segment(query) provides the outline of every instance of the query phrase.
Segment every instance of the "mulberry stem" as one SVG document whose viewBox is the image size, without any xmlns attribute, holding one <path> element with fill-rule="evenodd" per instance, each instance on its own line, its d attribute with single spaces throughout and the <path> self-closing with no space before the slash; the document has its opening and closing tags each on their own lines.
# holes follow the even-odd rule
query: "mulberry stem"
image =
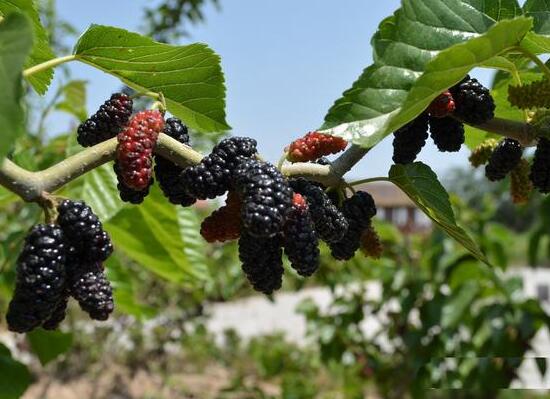
<svg viewBox="0 0 550 399">
<path fill-rule="evenodd" d="M 25 70 L 22 72 L 23 77 L 27 77 L 40 72 L 57 66 L 64 63 L 72 61 L 77 59 L 77 55 L 69 55 L 52 59 L 40 64 L 36 65 Z"/>
</svg>

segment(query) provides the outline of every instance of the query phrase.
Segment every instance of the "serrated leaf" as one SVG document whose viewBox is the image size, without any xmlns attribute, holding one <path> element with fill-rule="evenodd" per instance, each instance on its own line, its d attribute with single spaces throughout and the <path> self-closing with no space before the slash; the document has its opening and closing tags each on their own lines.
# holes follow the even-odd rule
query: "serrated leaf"
<svg viewBox="0 0 550 399">
<path fill-rule="evenodd" d="M 31 19 L 35 38 L 32 50 L 25 64 L 26 68 L 45 62 L 55 57 L 55 56 L 49 45 L 48 35 L 41 23 L 39 15 L 34 3 L 32 0 L 11 0 L 7 1 L 0 1 L 0 14 L 5 15 L 15 11 L 25 14 Z M 45 94 L 53 77 L 53 69 L 48 69 L 29 76 L 27 79 L 39 94 Z"/>
<path fill-rule="evenodd" d="M 16 399 L 20 398 L 30 385 L 32 381 L 31 375 L 27 367 L 23 364 L 13 359 L 9 350 L 9 349 L 0 343 L 0 399 Z"/>
<path fill-rule="evenodd" d="M 65 353 L 71 348 L 73 340 L 72 334 L 60 332 L 61 331 L 47 331 L 42 329 L 38 329 L 26 334 L 33 351 L 38 357 L 43 366 Z"/>
<path fill-rule="evenodd" d="M 210 278 L 207 258 L 205 248 L 205 242 L 200 233 L 200 227 L 201 223 L 196 210 L 190 207 L 177 207 L 177 218 L 179 227 L 180 237 L 183 243 L 185 255 L 197 274 L 204 280 Z"/>
<path fill-rule="evenodd" d="M 86 87 L 87 81 L 83 80 L 76 80 L 68 82 L 62 89 L 63 100 L 56 104 L 55 108 L 60 111 L 62 111 L 74 116 L 81 122 L 87 119 L 86 100 Z"/>
<path fill-rule="evenodd" d="M 450 203 L 448 194 L 444 188 L 437 179 L 437 175 L 426 165 L 420 162 L 416 162 L 408 165 L 393 165 L 389 173 L 389 179 L 411 198 L 424 213 L 448 234 L 462 245 L 478 259 L 488 264 L 488 260 L 476 244 L 463 229 L 456 224 L 455 216 Z"/>
<path fill-rule="evenodd" d="M 96 168 L 85 175 L 83 179 L 81 198 L 90 206 L 103 222 L 106 222 L 115 216 L 124 206 L 119 197 L 119 193 L 117 187 L 117 180 L 110 163 Z"/>
<path fill-rule="evenodd" d="M 183 46 L 174 46 L 156 42 L 147 37 L 118 28 L 98 25 L 92 25 L 80 38 L 75 48 L 77 59 L 113 75 L 117 77 L 130 87 L 142 92 L 147 91 L 160 92 L 164 93 L 169 111 L 186 122 L 190 127 L 200 131 L 212 132 L 230 129 L 225 120 L 225 94 L 224 79 L 220 64 L 219 56 L 204 44 L 194 44 Z"/>
<path fill-rule="evenodd" d="M 367 68 L 353 86 L 335 103 L 326 116 L 324 128 L 326 133 L 343 137 L 365 147 L 372 147 L 389 134 L 413 119 L 424 110 L 436 96 L 459 81 L 472 69 L 517 46 L 531 27 L 532 19 L 523 17 L 495 22 L 490 16 L 482 12 L 490 2 L 476 1 L 467 2 L 455 0 L 404 0 L 402 8 L 381 24 L 372 41 L 374 50 L 374 64 Z"/>
<path fill-rule="evenodd" d="M 26 16 L 13 12 L 0 23 L 0 93 L 0 132 L 0 161 L 4 158 L 19 135 L 23 133 L 24 121 L 24 112 L 20 103 L 22 95 L 21 74 L 24 63 L 32 47 L 33 40 L 31 24 Z"/>
</svg>

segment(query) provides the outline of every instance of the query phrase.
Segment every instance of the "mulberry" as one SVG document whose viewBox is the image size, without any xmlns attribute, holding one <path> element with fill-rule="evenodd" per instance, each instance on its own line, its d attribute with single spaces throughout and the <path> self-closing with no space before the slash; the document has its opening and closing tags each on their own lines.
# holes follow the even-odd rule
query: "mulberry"
<svg viewBox="0 0 550 399">
<path fill-rule="evenodd" d="M 348 223 L 345 217 L 329 198 L 322 188 L 319 187 L 303 178 L 299 178 L 291 180 L 291 186 L 294 191 L 304 196 L 308 203 L 310 214 L 315 226 L 315 229 L 319 237 L 326 242 L 337 242 L 343 238 L 348 228 Z"/>
<path fill-rule="evenodd" d="M 117 184 L 117 188 L 119 192 L 120 199 L 124 202 L 130 203 L 135 205 L 140 204 L 144 201 L 145 197 L 149 194 L 150 188 L 154 184 L 154 179 L 150 179 L 148 186 L 144 189 L 139 191 L 133 189 L 129 187 L 124 183 L 122 173 L 118 161 L 115 161 L 114 164 L 113 169 L 116 175 L 118 183 Z"/>
<path fill-rule="evenodd" d="M 298 139 L 291 143 L 288 149 L 288 160 L 292 162 L 305 162 L 315 160 L 326 155 L 334 154 L 344 150 L 347 145 L 347 141 L 339 137 L 324 134 L 317 132 L 310 132 L 303 137 Z"/>
<path fill-rule="evenodd" d="M 359 247 L 362 233 L 370 227 L 371 219 L 376 213 L 376 207 L 373 198 L 366 192 L 360 191 L 344 201 L 343 206 L 343 212 L 350 225 L 346 234 L 340 241 L 333 243 L 329 243 L 331 254 L 335 259 L 342 260 L 348 260 L 352 258 Z"/>
<path fill-rule="evenodd" d="M 113 253 L 113 246 L 108 233 L 103 230 L 102 223 L 89 206 L 83 201 L 78 201 L 64 200 L 58 206 L 59 217 L 57 221 L 62 229 L 68 243 L 75 248 L 80 259 L 89 262 L 101 262 L 106 260 Z"/>
<path fill-rule="evenodd" d="M 26 238 L 24 246 L 17 262 L 17 270 L 16 285 L 14 295 L 9 305 L 7 316 L 8 327 L 12 331 L 21 333 L 30 331 L 39 326 L 52 315 L 53 311 L 65 292 L 66 271 L 65 273 L 66 251 L 63 232 L 59 226 L 39 224 L 32 228 Z"/>
<path fill-rule="evenodd" d="M 246 230 L 243 231 L 239 240 L 239 257 L 242 263 L 242 268 L 247 277 L 254 289 L 267 295 L 271 294 L 282 286 L 282 278 L 284 271 L 282 264 L 282 258 L 281 239 L 279 235 L 271 238 L 259 238 L 249 234 Z"/>
<path fill-rule="evenodd" d="M 506 138 L 500 142 L 494 150 L 491 155 L 485 169 L 485 176 L 491 181 L 496 181 L 504 179 L 508 173 L 509 173 L 517 166 L 521 159 L 522 155 L 522 148 L 519 142 L 513 139 Z"/>
<path fill-rule="evenodd" d="M 487 139 L 475 148 L 472 152 L 469 158 L 470 164 L 475 168 L 476 168 L 487 163 L 491 155 L 498 144 L 498 141 L 494 139 Z"/>
<path fill-rule="evenodd" d="M 231 188 L 232 184 L 232 179 L 235 168 L 242 162 L 253 157 L 256 153 L 256 141 L 250 138 L 244 137 L 231 137 L 223 140 L 215 146 L 211 154 L 207 156 L 197 165 L 188 167 L 184 169 L 180 176 L 182 185 L 186 188 L 188 194 L 198 199 L 214 198 L 223 194 Z"/>
<path fill-rule="evenodd" d="M 465 140 L 464 127 L 462 123 L 450 117 L 438 118 L 430 117 L 430 127 L 431 137 L 440 152 L 458 152 Z"/>
<path fill-rule="evenodd" d="M 455 109 L 455 103 L 452 95 L 450 91 L 446 91 L 441 94 L 434 100 L 433 100 L 428 109 L 430 116 L 437 118 L 442 118 L 447 116 L 453 113 Z"/>
<path fill-rule="evenodd" d="M 268 163 L 256 160 L 249 160 L 242 163 L 235 170 L 235 184 L 242 196 L 243 203 L 241 215 L 243 226 L 249 235 L 266 238 L 275 236 L 282 230 L 287 214 L 292 205 L 292 191 L 287 180 L 276 167 Z"/>
<path fill-rule="evenodd" d="M 168 198 L 171 203 L 185 207 L 193 205 L 197 200 L 188 194 L 180 178 L 180 175 L 183 169 L 172 162 L 156 154 L 155 159 L 155 175 L 164 194 Z M 187 128 L 178 118 L 170 118 L 165 121 L 165 126 L 163 132 L 174 139 L 183 144 L 189 144 L 189 137 Z"/>
<path fill-rule="evenodd" d="M 55 306 L 53 312 L 49 318 L 41 325 L 46 330 L 54 330 L 58 328 L 61 322 L 65 319 L 68 303 L 69 295 L 64 295 Z"/>
<path fill-rule="evenodd" d="M 149 110 L 139 112 L 132 118 L 127 126 L 118 135 L 117 159 L 123 182 L 127 187 L 139 191 L 143 190 L 149 187 L 152 173 L 152 153 L 155 146 L 158 135 L 164 128 L 164 120 L 162 114 L 157 110 Z"/>
<path fill-rule="evenodd" d="M 536 149 L 532 167 L 531 169 L 530 178 L 536 188 L 542 193 L 546 194 L 550 192 L 550 140 L 544 138 L 540 138 Z"/>
<path fill-rule="evenodd" d="M 454 114 L 467 123 L 475 125 L 482 124 L 494 118 L 495 105 L 494 100 L 490 93 L 489 89 L 485 87 L 476 79 L 472 78 L 468 75 L 459 83 L 450 89 L 454 99 L 456 107 Z"/>
<path fill-rule="evenodd" d="M 528 202 L 530 196 L 533 189 L 533 184 L 530 179 L 529 176 L 531 168 L 528 161 L 522 158 L 516 167 L 512 171 L 510 175 L 511 184 L 510 187 L 510 192 L 513 203 L 518 204 L 524 204 Z"/>
<path fill-rule="evenodd" d="M 70 293 L 78 302 L 82 310 L 88 313 L 93 320 L 107 320 L 114 307 L 111 286 L 104 273 L 103 266 L 99 263 L 81 263 L 72 265 L 69 271 L 70 277 Z"/>
<path fill-rule="evenodd" d="M 224 206 L 216 210 L 202 222 L 200 232 L 203 238 L 208 242 L 212 243 L 217 241 L 222 242 L 233 240 L 239 238 L 241 229 L 241 210 L 242 202 L 240 196 L 235 191 L 230 191 L 228 195 Z"/>
<path fill-rule="evenodd" d="M 371 223 L 363 232 L 360 239 L 360 245 L 361 249 L 366 256 L 376 259 L 380 258 L 383 252 L 383 245 L 378 234 Z"/>
<path fill-rule="evenodd" d="M 550 108 L 550 80 L 544 78 L 544 79 L 519 86 L 508 86 L 508 99 L 511 105 L 520 109 L 543 108 Z"/>
<path fill-rule="evenodd" d="M 77 132 L 77 140 L 79 144 L 85 147 L 89 147 L 109 139 L 115 137 L 127 123 L 132 113 L 133 104 L 132 99 L 125 94 L 121 93 L 115 93 L 101 106 L 97 112 L 79 126 Z"/>
<path fill-rule="evenodd" d="M 413 121 L 394 132 L 393 148 L 394 148 L 392 160 L 397 164 L 406 164 L 414 162 L 417 156 L 425 144 L 428 137 L 428 115 L 424 113 L 420 115 Z"/>
<path fill-rule="evenodd" d="M 302 276 L 310 276 L 318 269 L 319 265 L 320 252 L 318 246 L 318 238 L 314 228 L 313 222 L 309 213 L 307 202 L 300 194 L 294 194 L 293 202 L 293 206 L 288 216 L 284 228 L 284 236 L 283 243 L 284 251 L 290 262 L 292 267 Z"/>
</svg>

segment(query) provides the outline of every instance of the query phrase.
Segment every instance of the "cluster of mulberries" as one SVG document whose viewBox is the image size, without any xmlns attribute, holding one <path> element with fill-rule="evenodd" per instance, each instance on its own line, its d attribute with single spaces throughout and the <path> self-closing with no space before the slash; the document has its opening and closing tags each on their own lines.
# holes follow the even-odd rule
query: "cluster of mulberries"
<svg viewBox="0 0 550 399">
<path fill-rule="evenodd" d="M 393 148 L 394 146 L 393 161 L 398 164 L 406 164 L 414 162 L 417 156 L 425 145 L 429 130 L 434 143 L 441 152 L 458 152 L 465 141 L 464 126 L 462 121 L 474 125 L 483 124 L 494 117 L 495 103 L 488 89 L 476 80 L 467 75 L 463 80 L 436 98 L 428 107 L 427 111 L 408 124 L 394 132 Z"/>
<path fill-rule="evenodd" d="M 288 148 L 288 152 L 287 159 L 292 162 L 302 162 L 313 161 L 324 156 L 337 153 L 344 150 L 347 145 L 347 141 L 341 138 L 316 132 L 309 132 L 304 136 L 292 142 Z"/>
<path fill-rule="evenodd" d="M 30 331 L 40 326 L 46 329 L 55 329 L 64 320 L 69 296 L 73 296 L 79 303 L 82 309 L 90 314 L 93 319 L 105 320 L 114 309 L 111 286 L 104 274 L 102 263 L 111 255 L 113 248 L 110 238 L 103 229 L 100 221 L 90 208 L 85 203 L 65 200 L 58 205 L 58 216 L 56 224 L 41 224 L 34 226 L 26 237 L 25 244 L 17 262 L 17 277 L 15 290 L 6 316 L 9 330 L 21 333 Z"/>
</svg>

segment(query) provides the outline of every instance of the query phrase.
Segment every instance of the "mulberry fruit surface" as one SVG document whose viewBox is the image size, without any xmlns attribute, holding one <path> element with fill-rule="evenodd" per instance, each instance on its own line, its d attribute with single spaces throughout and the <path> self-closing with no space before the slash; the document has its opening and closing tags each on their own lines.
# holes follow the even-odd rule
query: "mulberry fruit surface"
<svg viewBox="0 0 550 399">
<path fill-rule="evenodd" d="M 279 235 L 271 238 L 260 238 L 250 235 L 246 230 L 243 231 L 239 240 L 239 257 L 242 263 L 242 269 L 254 289 L 268 295 L 281 288 L 283 273 L 281 239 Z"/>
<path fill-rule="evenodd" d="M 139 191 L 143 190 L 149 187 L 152 173 L 152 153 L 156 143 L 159 133 L 164 129 L 164 119 L 161 113 L 157 110 L 148 110 L 139 112 L 131 119 L 129 123 L 118 135 L 117 160 L 120 173 L 124 184 L 129 188 Z"/>
<path fill-rule="evenodd" d="M 431 137 L 440 152 L 458 152 L 465 140 L 464 127 L 462 123 L 450 117 L 440 118 L 435 118 L 431 117 L 429 121 Z"/>
<path fill-rule="evenodd" d="M 529 177 L 530 172 L 531 168 L 528 161 L 522 158 L 516 167 L 512 171 L 510 175 L 510 192 L 513 203 L 518 204 L 523 204 L 527 203 L 532 192 L 534 187 Z"/>
<path fill-rule="evenodd" d="M 283 243 L 284 251 L 288 258 L 293 268 L 302 276 L 310 276 L 318 269 L 320 260 L 320 252 L 318 246 L 318 238 L 314 228 L 313 222 L 309 213 L 307 202 L 300 194 L 294 194 L 293 206 L 287 217 L 287 220 L 284 227 L 284 236 Z"/>
<path fill-rule="evenodd" d="M 311 217 L 314 223 L 316 232 L 321 239 L 327 243 L 340 241 L 344 236 L 348 228 L 348 223 L 344 215 L 334 204 L 327 195 L 322 188 L 302 178 L 291 180 L 291 186 L 294 191 L 302 195 L 306 198 L 308 204 Z"/>
<path fill-rule="evenodd" d="M 58 223 L 62 229 L 68 243 L 75 248 L 78 253 L 80 259 L 87 262 L 101 262 L 106 260 L 113 253 L 113 246 L 108 233 L 103 230 L 102 223 L 89 206 L 83 201 L 78 201 L 64 200 L 58 206 Z"/>
<path fill-rule="evenodd" d="M 542 193 L 546 194 L 550 192 L 550 140 L 544 138 L 540 138 L 535 153 L 532 167 L 531 168 L 530 178 L 536 188 Z"/>
<path fill-rule="evenodd" d="M 198 165 L 188 167 L 183 170 L 180 177 L 183 185 L 188 190 L 188 194 L 198 199 L 212 199 L 222 195 L 232 187 L 233 175 L 236 167 L 242 162 L 253 157 L 257 153 L 256 146 L 257 144 L 255 140 L 247 137 L 232 137 L 223 140 L 215 146 L 210 155 L 206 156 Z"/>
<path fill-rule="evenodd" d="M 498 141 L 494 139 L 487 139 L 474 149 L 469 157 L 469 161 L 472 166 L 476 168 L 487 163 L 492 153 L 498 144 Z"/>
<path fill-rule="evenodd" d="M 82 310 L 88 313 L 93 320 L 107 320 L 114 307 L 111 286 L 104 273 L 103 267 L 101 263 L 82 263 L 80 264 L 73 264 L 70 270 L 70 293 L 78 302 Z"/>
<path fill-rule="evenodd" d="M 239 238 L 241 229 L 241 212 L 242 202 L 240 196 L 235 191 L 230 191 L 228 195 L 224 206 L 214 211 L 211 215 L 204 219 L 201 225 L 200 233 L 207 242 L 212 243 L 217 241 L 222 242 L 234 240 Z"/>
<path fill-rule="evenodd" d="M 117 188 L 119 193 L 120 199 L 124 202 L 130 203 L 136 205 L 141 204 L 149 193 L 150 189 L 154 182 L 154 178 L 150 180 L 148 186 L 142 190 L 135 190 L 129 187 L 124 183 L 121 170 L 118 161 L 115 161 L 113 167 L 115 173 L 117 178 Z"/>
<path fill-rule="evenodd" d="M 466 122 L 475 125 L 482 124 L 494 118 L 495 104 L 489 90 L 485 87 L 476 79 L 467 76 L 450 90 L 454 99 L 456 107 L 454 114 Z"/>
<path fill-rule="evenodd" d="M 240 164 L 235 171 L 235 184 L 242 197 L 243 204 L 241 214 L 243 227 L 249 235 L 263 238 L 272 237 L 280 233 L 285 222 L 286 216 L 292 205 L 292 191 L 287 180 L 276 167 L 268 163 L 256 160 L 249 160 Z"/>
<path fill-rule="evenodd" d="M 115 137 L 128 122 L 132 113 L 133 102 L 131 98 L 125 94 L 121 93 L 115 93 L 101 106 L 97 112 L 79 126 L 77 132 L 77 140 L 79 144 L 85 147 L 89 147 L 109 139 Z"/>
<path fill-rule="evenodd" d="M 545 78 L 544 79 L 519 86 L 514 86 L 510 85 L 508 88 L 508 99 L 511 105 L 520 109 L 543 108 L 550 108 L 550 80 Z"/>
<path fill-rule="evenodd" d="M 17 261 L 16 278 L 16 285 L 13 298 L 10 303 L 6 317 L 10 331 L 23 333 L 30 331 L 39 326 L 52 315 L 53 310 L 65 293 L 66 271 L 65 273 L 66 251 L 63 232 L 59 226 L 39 224 L 32 228 L 26 238 L 23 249 Z"/>
<path fill-rule="evenodd" d="M 180 175 L 183 169 L 172 162 L 158 155 L 155 155 L 155 175 L 158 181 L 160 187 L 165 196 L 171 203 L 185 207 L 190 206 L 196 202 L 196 199 L 188 194 L 180 178 Z M 174 139 L 183 144 L 189 144 L 189 137 L 187 128 L 178 118 L 170 118 L 166 120 L 163 132 Z"/>
<path fill-rule="evenodd" d="M 49 318 L 41 325 L 46 330 L 54 330 L 58 328 L 61 322 L 65 319 L 68 303 L 69 295 L 64 295 L 55 306 L 53 312 Z"/>
<path fill-rule="evenodd" d="M 424 146 L 428 137 L 428 115 L 424 113 L 420 115 L 413 121 L 394 132 L 393 148 L 394 148 L 392 160 L 397 164 L 406 164 L 414 162 L 414 161 Z"/>
<path fill-rule="evenodd" d="M 519 142 L 513 139 L 505 138 L 495 148 L 490 157 L 485 169 L 485 176 L 491 181 L 496 181 L 504 179 L 518 164 L 520 161 L 523 153 L 522 148 Z"/>
<path fill-rule="evenodd" d="M 455 103 L 452 95 L 450 91 L 446 91 L 441 94 L 434 100 L 433 100 L 428 109 L 430 116 L 437 118 L 442 118 L 447 116 L 453 113 L 455 109 Z"/>
<path fill-rule="evenodd" d="M 347 145 L 347 141 L 339 137 L 324 134 L 317 132 L 309 132 L 303 137 L 298 139 L 291 143 L 288 149 L 288 160 L 292 162 L 303 162 L 312 161 L 327 155 L 334 154 L 344 150 Z"/>
<path fill-rule="evenodd" d="M 343 212 L 349 224 L 348 230 L 345 236 L 339 241 L 335 243 L 329 243 L 331 254 L 335 259 L 342 260 L 347 260 L 351 259 L 359 248 L 361 237 L 363 232 L 370 227 L 371 219 L 376 213 L 376 207 L 373 199 L 367 192 L 359 191 L 351 197 L 345 200 L 343 204 Z"/>
<path fill-rule="evenodd" d="M 383 250 L 383 245 L 378 234 L 371 223 L 363 232 L 361 236 L 360 243 L 361 249 L 366 256 L 374 259 L 378 259 L 382 256 Z"/>
</svg>

